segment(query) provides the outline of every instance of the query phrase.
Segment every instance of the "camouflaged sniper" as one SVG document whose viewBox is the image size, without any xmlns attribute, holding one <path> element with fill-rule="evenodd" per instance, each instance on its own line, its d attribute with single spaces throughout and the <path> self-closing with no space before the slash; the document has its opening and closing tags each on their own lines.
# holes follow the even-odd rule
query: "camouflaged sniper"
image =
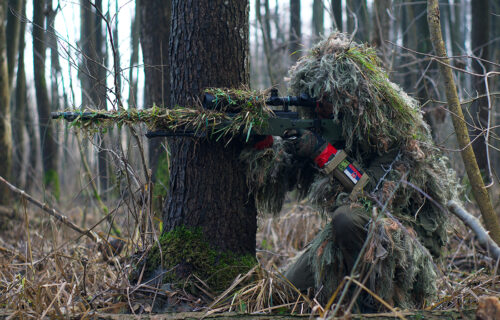
<svg viewBox="0 0 500 320">
<path fill-rule="evenodd" d="M 447 238 L 447 214 L 441 209 L 448 200 L 455 199 L 459 193 L 454 171 L 449 168 L 447 160 L 433 143 L 428 127 L 423 120 L 418 103 L 389 80 L 373 48 L 352 42 L 345 34 L 335 33 L 313 47 L 307 55 L 299 60 L 289 73 L 291 94 L 306 93 L 321 100 L 332 109 L 327 111 L 341 127 L 345 143 L 333 147 L 344 150 L 370 178 L 366 185 L 354 196 L 335 176 L 323 169 L 319 163 L 297 155 L 297 149 L 289 146 L 296 144 L 297 139 L 278 139 L 272 147 L 261 151 L 247 150 L 240 156 L 247 164 L 247 176 L 249 185 L 254 192 L 260 210 L 278 212 L 287 191 L 297 188 L 302 196 L 306 196 L 324 212 L 332 215 L 332 220 L 285 273 L 305 289 L 308 285 L 319 291 L 319 298 L 325 303 L 350 270 L 360 248 L 370 231 L 371 235 L 366 251 L 360 258 L 360 280 L 366 280 L 366 286 L 392 305 L 405 308 L 420 307 L 434 298 L 436 293 L 436 276 L 432 259 L 440 257 Z M 351 232 L 337 228 L 341 220 Z M 378 207 L 378 217 L 372 217 L 373 207 Z M 371 299 L 366 295 L 362 295 L 358 300 Z M 352 244 L 357 250 L 348 250 Z M 305 140 L 301 132 L 298 139 Z M 300 146 L 299 154 L 304 147 Z"/>
</svg>

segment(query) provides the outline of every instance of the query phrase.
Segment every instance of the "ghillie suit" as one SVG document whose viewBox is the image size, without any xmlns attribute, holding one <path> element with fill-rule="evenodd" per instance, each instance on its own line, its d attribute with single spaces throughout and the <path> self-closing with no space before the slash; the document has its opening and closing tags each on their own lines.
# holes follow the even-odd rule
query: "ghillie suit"
<svg viewBox="0 0 500 320">
<path fill-rule="evenodd" d="M 352 42 L 345 34 L 336 33 L 319 43 L 290 70 L 290 94 L 306 93 L 332 106 L 329 112 L 342 128 L 346 144 L 338 147 L 345 150 L 371 177 L 369 184 L 354 199 L 347 194 L 340 183 L 314 166 L 311 160 L 297 157 L 290 146 L 293 142 L 285 139 L 268 150 L 243 152 L 242 157 L 248 164 L 248 179 L 261 209 L 278 213 L 287 191 L 297 188 L 326 213 L 330 213 L 333 219 L 285 274 L 300 290 L 313 287 L 320 292 L 319 298 L 326 303 L 346 275 L 350 274 L 367 236 L 369 241 L 361 256 L 357 272 L 368 288 L 393 305 L 405 308 L 420 307 L 436 295 L 436 275 L 432 259 L 440 257 L 442 248 L 446 241 L 447 216 L 442 207 L 449 200 L 457 197 L 458 189 L 454 173 L 447 165 L 447 160 L 434 145 L 428 127 L 423 120 L 418 103 L 388 79 L 373 48 Z M 371 216 L 378 210 L 378 218 Z"/>
</svg>

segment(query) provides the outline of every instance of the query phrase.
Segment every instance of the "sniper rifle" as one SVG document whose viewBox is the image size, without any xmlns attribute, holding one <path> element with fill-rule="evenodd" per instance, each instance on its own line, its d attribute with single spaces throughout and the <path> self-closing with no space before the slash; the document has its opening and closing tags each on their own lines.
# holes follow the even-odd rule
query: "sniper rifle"
<svg viewBox="0 0 500 320">
<path fill-rule="evenodd" d="M 260 135 L 259 139 L 266 136 L 282 136 L 293 140 L 297 143 L 315 144 L 313 161 L 327 174 L 331 174 L 341 182 L 353 196 L 368 183 L 369 178 L 347 155 L 343 150 L 337 150 L 333 145 L 344 141 L 341 128 L 331 116 L 331 105 L 327 104 L 304 93 L 298 96 L 279 97 L 276 89 L 272 89 L 269 98 L 264 102 L 268 106 L 282 106 L 282 110 L 271 110 L 270 114 L 260 126 L 246 128 L 247 142 L 250 135 Z M 243 110 L 228 97 L 223 99 L 206 92 L 203 98 L 202 104 L 205 109 L 224 112 L 225 120 L 214 125 L 206 125 L 213 133 L 231 124 L 231 118 L 235 119 Z M 126 112 L 52 112 L 52 119 L 58 119 L 62 118 L 68 121 L 92 122 L 107 119 L 118 122 Z M 190 127 L 188 122 L 184 121 L 181 125 L 170 125 L 167 130 L 160 128 L 146 133 L 147 138 L 174 136 L 200 136 L 198 127 Z M 300 119 L 298 113 L 288 110 L 292 106 L 313 109 L 316 116 L 312 119 Z M 177 124 L 177 119 L 172 121 Z M 127 120 L 133 120 L 127 116 Z"/>
<path fill-rule="evenodd" d="M 313 131 L 331 143 L 339 142 L 344 140 L 340 126 L 332 118 L 325 118 L 317 116 L 312 119 L 299 119 L 299 113 L 289 110 L 291 106 L 301 107 L 318 111 L 324 106 L 322 102 L 304 93 L 298 96 L 293 96 L 279 97 L 276 89 L 272 89 L 270 94 L 265 103 L 269 106 L 282 106 L 282 110 L 272 110 L 272 115 L 268 118 L 263 126 L 254 129 L 250 134 L 279 136 L 283 136 L 287 131 L 304 129 Z M 112 113 L 86 112 L 51 112 L 52 119 L 64 119 L 71 122 L 78 119 L 83 122 L 104 119 L 112 119 L 116 116 Z M 196 130 L 182 126 L 174 130 L 157 128 L 153 131 L 148 131 L 145 137 L 152 138 L 156 137 L 189 136 L 199 136 Z M 205 109 L 216 110 L 226 110 L 223 102 L 212 94 L 204 93 L 202 104 Z M 224 112 L 227 116 L 232 117 L 237 116 L 237 109 L 236 112 Z"/>
</svg>

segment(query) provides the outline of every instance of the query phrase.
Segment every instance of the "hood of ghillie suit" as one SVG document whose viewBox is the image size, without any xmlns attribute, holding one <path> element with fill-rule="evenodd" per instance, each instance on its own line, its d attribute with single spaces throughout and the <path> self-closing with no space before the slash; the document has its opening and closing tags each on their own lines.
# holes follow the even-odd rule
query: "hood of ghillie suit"
<svg viewBox="0 0 500 320">
<path fill-rule="evenodd" d="M 390 81 L 374 49 L 368 46 L 352 42 L 346 34 L 334 33 L 316 45 L 292 67 L 289 73 L 291 95 L 306 93 L 332 105 L 333 118 L 342 128 L 345 145 L 336 147 L 343 148 L 372 178 L 371 184 L 364 189 L 371 197 L 362 197 L 351 205 L 370 206 L 378 203 L 379 207 L 385 205 L 389 212 L 417 233 L 420 240 L 434 256 L 439 256 L 446 239 L 446 214 L 442 208 L 447 201 L 456 198 L 459 192 L 454 171 L 449 168 L 448 161 L 434 145 L 428 126 L 423 120 L 419 105 L 398 86 Z M 243 154 L 242 158 L 253 163 L 268 163 L 264 171 L 255 167 L 253 172 L 260 172 L 257 181 L 249 177 L 251 189 L 260 191 L 265 184 L 268 192 L 273 184 L 275 192 L 271 195 L 263 192 L 257 198 L 263 208 L 276 212 L 281 206 L 285 192 L 298 187 L 303 195 L 307 195 L 313 203 L 326 211 L 332 211 L 345 197 L 340 186 L 335 186 L 319 172 L 314 173 L 308 165 L 283 155 L 285 148 L 276 147 L 266 153 Z M 268 164 L 275 159 L 287 159 L 287 163 L 280 161 L 278 167 Z M 272 176 L 265 173 L 272 172 Z"/>
</svg>

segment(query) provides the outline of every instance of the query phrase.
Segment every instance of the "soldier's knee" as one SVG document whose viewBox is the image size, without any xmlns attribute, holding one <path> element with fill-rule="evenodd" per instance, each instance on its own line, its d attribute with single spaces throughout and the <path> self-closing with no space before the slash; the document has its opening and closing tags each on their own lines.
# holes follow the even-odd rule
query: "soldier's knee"
<svg viewBox="0 0 500 320">
<path fill-rule="evenodd" d="M 335 235 L 341 235 L 346 233 L 348 234 L 354 231 L 361 232 L 365 231 L 369 218 L 363 210 L 358 208 L 352 208 L 348 206 L 341 206 L 335 210 L 332 214 L 332 222 L 331 222 Z"/>
<path fill-rule="evenodd" d="M 355 250 L 360 249 L 366 237 L 369 218 L 362 209 L 354 209 L 348 206 L 341 206 L 333 212 L 332 217 L 331 225 L 336 242 L 344 249 Z"/>
</svg>

